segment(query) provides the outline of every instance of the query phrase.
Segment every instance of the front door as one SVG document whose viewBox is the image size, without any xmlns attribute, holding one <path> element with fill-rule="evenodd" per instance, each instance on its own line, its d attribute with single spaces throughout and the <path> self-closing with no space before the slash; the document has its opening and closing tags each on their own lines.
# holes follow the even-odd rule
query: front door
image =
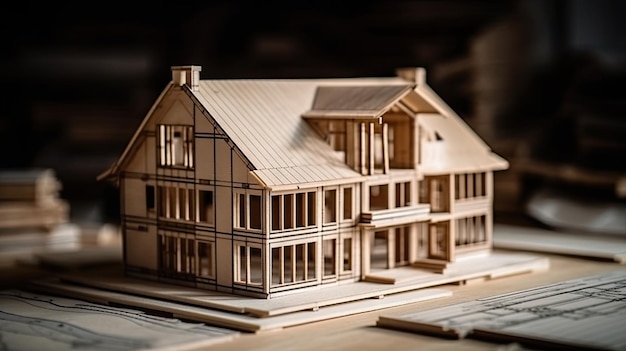
<svg viewBox="0 0 626 351">
<path fill-rule="evenodd" d="M 439 222 L 431 224 L 429 229 L 428 248 L 428 258 L 433 259 L 439 259 L 449 261 L 450 259 L 450 251 L 449 244 L 450 240 L 449 235 L 449 222 Z"/>
</svg>

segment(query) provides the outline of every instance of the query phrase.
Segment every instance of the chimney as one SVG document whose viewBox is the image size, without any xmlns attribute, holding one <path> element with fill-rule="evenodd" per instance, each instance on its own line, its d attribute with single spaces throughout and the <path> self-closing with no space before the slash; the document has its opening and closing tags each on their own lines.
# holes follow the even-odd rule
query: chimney
<svg viewBox="0 0 626 351">
<path fill-rule="evenodd" d="M 202 66 L 189 65 L 191 66 L 171 66 L 172 74 L 172 80 L 176 85 L 181 86 L 186 83 L 190 87 L 192 91 L 198 91 L 199 88 L 200 72 L 202 70 Z"/>
<path fill-rule="evenodd" d="M 409 67 L 407 68 L 400 68 L 396 69 L 396 75 L 401 78 L 415 84 L 419 85 L 426 84 L 426 72 L 425 68 L 421 67 Z"/>
</svg>

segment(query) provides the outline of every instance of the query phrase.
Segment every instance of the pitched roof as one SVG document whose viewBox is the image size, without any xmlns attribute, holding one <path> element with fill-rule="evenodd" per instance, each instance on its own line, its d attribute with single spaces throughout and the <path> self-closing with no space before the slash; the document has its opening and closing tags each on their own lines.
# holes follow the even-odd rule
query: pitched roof
<svg viewBox="0 0 626 351">
<path fill-rule="evenodd" d="M 252 167 L 252 172 L 263 185 L 272 189 L 291 188 L 301 185 L 313 186 L 329 182 L 344 183 L 359 181 L 362 176 L 344 163 L 343 155 L 333 150 L 303 119 L 303 115 L 313 117 L 317 113 L 321 116 L 337 113 L 378 117 L 399 100 L 416 94 L 441 114 L 439 120 L 426 121 L 431 127 L 449 130 L 443 133 L 455 155 L 446 152 L 447 162 L 434 164 L 422 163 L 423 170 L 440 171 L 472 167 L 467 162 L 483 167 L 506 168 L 507 162 L 491 152 L 489 148 L 442 99 L 423 82 L 413 85 L 398 77 L 384 78 L 245 80 L 199 80 L 198 89 L 183 88 L 195 98 L 224 131 Z M 114 175 L 131 151 L 141 131 L 157 105 L 172 86 L 171 82 L 154 104 L 121 157 L 111 168 L 98 177 L 100 179 Z M 467 156 L 473 154 L 472 162 Z"/>
<path fill-rule="evenodd" d="M 328 181 L 345 182 L 354 181 L 360 178 L 360 174 L 354 171 L 345 164 L 342 156 L 333 150 L 300 116 L 312 107 L 318 86 L 353 89 L 356 84 L 372 92 L 382 86 L 394 86 L 398 89 L 381 89 L 396 94 L 407 87 L 407 83 L 399 78 L 354 78 L 352 79 L 269 80 L 200 80 L 198 91 L 191 91 L 197 99 L 247 158 L 254 168 L 253 172 L 265 186 L 272 188 L 309 183 L 320 184 Z"/>
<path fill-rule="evenodd" d="M 452 117 L 441 114 L 418 114 L 419 123 L 432 133 L 436 133 L 441 140 L 434 140 L 422 143 L 423 155 L 420 170 L 425 174 L 436 174 L 456 172 L 461 173 L 469 173 L 488 170 L 500 170 L 508 168 L 508 162 L 485 147 L 480 139 L 468 132 L 464 124 L 456 123 Z"/>
</svg>

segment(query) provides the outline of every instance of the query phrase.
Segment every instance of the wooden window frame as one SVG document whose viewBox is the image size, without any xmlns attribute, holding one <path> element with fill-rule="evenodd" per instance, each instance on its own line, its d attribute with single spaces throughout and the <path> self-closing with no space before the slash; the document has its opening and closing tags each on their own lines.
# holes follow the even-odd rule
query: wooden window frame
<svg viewBox="0 0 626 351">
<path fill-rule="evenodd" d="M 318 222 L 317 199 L 318 192 L 313 189 L 306 189 L 296 192 L 275 193 L 270 195 L 270 215 L 271 223 L 270 232 L 276 232 L 294 230 L 298 230 L 316 227 Z M 303 222 L 298 223 L 298 214 Z M 298 204 L 299 196 L 301 200 Z"/>
<path fill-rule="evenodd" d="M 235 189 L 233 192 L 233 229 L 262 233 L 264 226 L 264 220 L 263 216 L 264 210 L 264 205 L 263 194 L 261 190 L 239 189 Z M 251 216 L 250 197 L 252 196 L 258 196 L 259 198 L 259 228 L 251 228 Z M 244 224 L 243 226 L 241 225 L 242 219 L 242 215 Z M 244 199 L 242 204 L 242 198 Z"/>
<path fill-rule="evenodd" d="M 263 255 L 263 248 L 261 244 L 253 243 L 238 242 L 236 241 L 233 246 L 233 264 L 234 268 L 233 271 L 233 282 L 239 284 L 244 284 L 250 286 L 263 286 L 265 278 Z M 261 267 L 252 267 L 251 249 L 259 250 Z M 261 278 L 261 282 L 252 281 L 253 274 L 253 270 L 257 270 Z M 242 248 L 245 253 L 245 256 L 242 261 L 241 254 Z M 241 266 L 243 260 L 245 266 Z"/>
<path fill-rule="evenodd" d="M 294 284 L 298 284 L 310 282 L 317 280 L 317 255 L 318 245 L 317 241 L 290 243 L 285 245 L 272 247 L 271 265 L 272 269 L 271 276 L 271 287 L 279 287 Z M 301 255 L 297 254 L 300 247 L 303 251 Z M 312 255 L 312 261 L 313 265 L 308 264 Z M 273 281 L 276 275 L 278 282 Z M 277 251 L 277 257 L 273 254 Z M 297 258 L 301 256 L 301 259 Z M 277 268 L 278 272 L 275 271 Z M 279 261 L 274 261 L 276 259 Z"/>
<path fill-rule="evenodd" d="M 187 125 L 171 124 L 159 124 L 157 127 L 157 134 L 158 162 L 159 167 L 170 168 L 194 169 L 194 133 L 193 126 Z M 174 157 L 180 151 L 182 160 L 180 164 Z M 176 145 L 176 138 L 181 138 L 180 145 Z M 176 133 L 180 133 L 181 136 L 175 137 Z"/>
<path fill-rule="evenodd" d="M 208 241 L 196 240 L 197 264 L 197 271 L 196 275 L 200 278 L 211 279 L 216 279 L 216 256 L 215 241 Z M 206 274 L 202 274 L 203 267 L 202 264 L 202 260 L 200 254 L 201 250 L 200 249 L 201 245 L 207 246 L 207 250 L 209 253 L 207 261 L 209 262 L 208 273 Z"/>
<path fill-rule="evenodd" d="M 156 188 L 156 204 L 157 216 L 162 219 L 181 221 L 195 221 L 196 215 L 196 195 L 193 188 L 181 187 L 177 183 L 158 185 Z"/>
</svg>

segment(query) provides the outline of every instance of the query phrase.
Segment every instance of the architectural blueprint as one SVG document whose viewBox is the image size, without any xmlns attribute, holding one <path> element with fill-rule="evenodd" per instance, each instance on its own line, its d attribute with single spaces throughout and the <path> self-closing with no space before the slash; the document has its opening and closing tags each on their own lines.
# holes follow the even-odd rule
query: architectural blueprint
<svg viewBox="0 0 626 351">
<path fill-rule="evenodd" d="M 379 326 L 456 338 L 472 337 L 476 338 L 525 343 L 538 346 L 556 346 L 563 348 L 606 350 L 626 350 L 626 279 L 626 270 L 621 269 L 613 272 L 565 281 L 540 287 L 484 298 L 469 302 L 396 316 L 380 316 L 377 325 Z"/>
<path fill-rule="evenodd" d="M 183 322 L 177 319 L 159 317 L 130 309 L 110 307 L 76 300 L 31 293 L 19 290 L 0 290 L 0 350 L 90 350 L 103 351 L 114 350 L 118 351 L 133 350 L 172 350 L 184 346 L 188 347 L 209 345 L 218 342 L 225 342 L 240 334 L 234 331 L 207 326 L 203 324 Z"/>
</svg>

